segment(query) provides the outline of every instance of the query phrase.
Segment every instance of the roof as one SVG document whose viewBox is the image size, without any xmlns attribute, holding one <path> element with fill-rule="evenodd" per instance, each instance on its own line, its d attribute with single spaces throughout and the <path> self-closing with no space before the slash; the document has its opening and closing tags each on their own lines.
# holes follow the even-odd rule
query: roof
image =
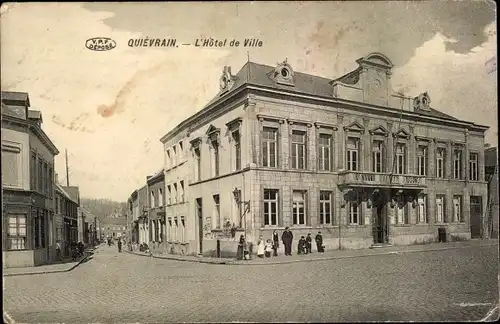
<svg viewBox="0 0 500 324">
<path fill-rule="evenodd" d="M 36 110 L 28 110 L 28 118 L 32 119 L 36 119 L 42 121 L 42 115 L 40 111 Z"/>
<path fill-rule="evenodd" d="M 333 81 L 346 81 L 355 76 L 359 69 L 354 70 L 338 78 L 334 79 L 327 78 L 294 71 L 294 85 L 283 85 L 278 83 L 272 78 L 275 67 L 248 61 L 233 77 L 234 83 L 230 90 L 222 94 L 218 93 L 199 111 L 194 115 L 186 119 L 164 136 L 162 137 L 161 141 L 165 141 L 170 135 L 179 131 L 191 120 L 203 112 L 221 98 L 225 97 L 229 94 L 235 92 L 244 85 L 251 85 L 268 88 L 295 92 L 295 93 L 311 95 L 326 98 L 332 98 L 333 93 L 332 84 Z M 419 115 L 452 120 L 459 121 L 457 118 L 439 111 L 431 107 L 430 109 L 425 111 L 421 110 L 414 112 Z"/>
<path fill-rule="evenodd" d="M 79 204 L 78 201 L 79 200 L 74 200 L 74 199 L 68 192 L 65 187 L 64 187 L 58 183 L 56 183 L 56 191 L 59 191 L 64 196 L 68 199 L 72 201 L 77 204 Z"/>
<path fill-rule="evenodd" d="M 126 225 L 127 223 L 127 218 L 125 217 L 119 217 L 115 218 L 111 217 L 102 217 L 98 219 L 102 225 L 106 224 L 107 225 Z"/>
<path fill-rule="evenodd" d="M 80 204 L 79 187 L 75 186 L 64 186 L 63 188 L 66 190 L 71 197 L 71 199 L 79 204 Z"/>
<path fill-rule="evenodd" d="M 22 92 L 21 92 L 1 91 L 1 100 L 4 101 L 4 100 L 9 101 L 16 101 L 25 103 L 28 107 L 30 106 L 29 97 L 28 93 Z"/>
<path fill-rule="evenodd" d="M 165 170 L 161 169 L 152 176 L 151 176 L 147 178 L 147 182 L 148 184 L 154 182 L 159 179 L 160 180 L 162 179 L 164 175 L 163 171 Z"/>
</svg>

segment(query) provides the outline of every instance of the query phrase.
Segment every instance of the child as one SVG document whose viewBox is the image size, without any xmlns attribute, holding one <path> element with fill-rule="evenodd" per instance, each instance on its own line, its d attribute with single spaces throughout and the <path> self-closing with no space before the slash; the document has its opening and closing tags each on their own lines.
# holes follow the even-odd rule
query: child
<svg viewBox="0 0 500 324">
<path fill-rule="evenodd" d="M 268 258 L 271 256 L 271 252 L 273 249 L 273 245 L 271 241 L 271 239 L 268 239 L 266 243 L 265 252 L 265 257 Z"/>
<path fill-rule="evenodd" d="M 306 246 L 306 242 L 304 236 L 301 236 L 301 237 L 298 243 L 298 254 L 305 254 Z"/>
</svg>

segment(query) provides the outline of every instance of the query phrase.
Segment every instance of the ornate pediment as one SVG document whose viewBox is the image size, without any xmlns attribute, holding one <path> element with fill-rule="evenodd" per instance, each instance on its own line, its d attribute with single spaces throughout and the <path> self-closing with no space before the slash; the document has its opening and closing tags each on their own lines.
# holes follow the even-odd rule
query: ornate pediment
<svg viewBox="0 0 500 324">
<path fill-rule="evenodd" d="M 213 133 L 220 132 L 220 129 L 215 127 L 216 126 L 210 125 L 207 130 L 206 133 L 206 135 L 209 135 Z"/>
<path fill-rule="evenodd" d="M 191 146 L 192 148 L 196 148 L 199 147 L 202 141 L 203 140 L 199 137 L 196 138 L 190 141 Z"/>
<path fill-rule="evenodd" d="M 281 63 L 278 63 L 273 72 L 272 76 L 275 82 L 279 84 L 287 85 L 292 86 L 294 85 L 294 72 L 291 66 L 288 63 L 286 58 L 285 61 Z"/>
<path fill-rule="evenodd" d="M 222 74 L 220 78 L 220 88 L 221 94 L 226 92 L 229 91 L 234 84 L 235 77 L 231 73 L 231 68 L 228 66 L 224 66 Z"/>
<path fill-rule="evenodd" d="M 344 127 L 344 130 L 349 132 L 364 133 L 365 129 L 359 122 L 355 121 L 353 123 L 349 124 L 350 125 Z"/>
<path fill-rule="evenodd" d="M 372 135 L 376 135 L 383 136 L 387 137 L 389 133 L 389 131 L 382 126 L 380 125 L 368 132 Z"/>
<path fill-rule="evenodd" d="M 409 132 L 402 128 L 399 129 L 399 130 L 393 133 L 393 137 L 408 139 L 410 136 Z"/>
</svg>

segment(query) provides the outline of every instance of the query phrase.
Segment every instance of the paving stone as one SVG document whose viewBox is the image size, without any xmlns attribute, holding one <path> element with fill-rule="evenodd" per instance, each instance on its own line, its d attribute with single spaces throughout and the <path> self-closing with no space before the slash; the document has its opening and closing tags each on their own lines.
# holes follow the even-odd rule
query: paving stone
<svg viewBox="0 0 500 324">
<path fill-rule="evenodd" d="M 478 246 L 469 248 L 393 255 L 380 255 L 357 258 L 258 266 L 225 266 L 151 258 L 125 253 L 117 253 L 116 249 L 105 247 L 90 261 L 68 272 L 5 278 L 4 309 L 16 322 L 30 323 L 35 322 L 93 323 L 98 322 L 226 322 L 239 321 L 262 322 L 293 321 L 306 322 L 383 321 L 459 321 L 480 320 L 498 301 L 498 248 L 491 246 Z M 465 307 L 466 303 L 478 305 Z"/>
</svg>

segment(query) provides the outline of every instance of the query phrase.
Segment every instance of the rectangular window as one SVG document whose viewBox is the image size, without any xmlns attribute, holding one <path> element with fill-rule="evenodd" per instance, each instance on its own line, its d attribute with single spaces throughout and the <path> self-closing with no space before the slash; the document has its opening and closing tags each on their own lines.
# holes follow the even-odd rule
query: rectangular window
<svg viewBox="0 0 500 324">
<path fill-rule="evenodd" d="M 168 205 L 172 204 L 172 194 L 171 185 L 167 185 L 167 203 Z"/>
<path fill-rule="evenodd" d="M 360 223 L 360 204 L 356 201 L 351 201 L 350 203 L 349 201 L 349 206 L 348 210 L 349 214 L 349 224 L 352 225 L 359 225 Z"/>
<path fill-rule="evenodd" d="M 173 238 L 175 242 L 178 242 L 179 234 L 178 235 L 179 231 L 179 227 L 178 218 L 176 217 L 174 217 L 174 238 Z"/>
<path fill-rule="evenodd" d="M 327 134 L 320 134 L 318 143 L 319 145 L 319 170 L 324 171 L 331 171 L 332 169 L 331 165 L 332 163 L 332 136 Z"/>
<path fill-rule="evenodd" d="M 184 182 L 182 179 L 180 182 L 180 202 L 183 203 L 185 202 L 185 193 Z"/>
<path fill-rule="evenodd" d="M 427 174 L 427 147 L 425 146 L 418 146 L 417 157 L 417 174 L 422 176 L 426 176 Z"/>
<path fill-rule="evenodd" d="M 232 136 L 234 141 L 235 159 L 235 169 L 236 171 L 241 170 L 241 142 L 240 135 L 239 131 L 234 131 L 232 134 Z"/>
<path fill-rule="evenodd" d="M 184 216 L 181 216 L 181 242 L 185 242 L 185 230 L 186 232 L 185 218 Z"/>
<path fill-rule="evenodd" d="M 428 222 L 427 213 L 427 196 L 425 195 L 421 195 L 417 198 L 418 208 L 417 212 L 418 214 L 418 223 L 426 223 Z"/>
<path fill-rule="evenodd" d="M 277 143 L 277 137 L 278 133 L 276 128 L 264 127 L 262 135 L 263 141 L 263 166 L 268 167 L 277 168 L 277 154 L 278 156 L 277 148 L 278 150 Z"/>
<path fill-rule="evenodd" d="M 383 152 L 384 148 L 383 143 L 382 141 L 375 141 L 373 142 L 372 151 L 372 171 L 376 173 L 380 173 L 383 172 Z"/>
<path fill-rule="evenodd" d="M 405 144 L 397 144 L 396 151 L 396 174 L 405 174 L 406 172 L 406 148 Z"/>
<path fill-rule="evenodd" d="M 27 218 L 26 215 L 9 215 L 8 228 L 7 236 L 8 240 L 8 250 L 21 250 L 26 249 L 27 230 L 26 221 Z"/>
<path fill-rule="evenodd" d="M 44 185 L 44 192 L 48 197 L 49 193 L 49 185 L 48 168 L 48 164 L 46 163 L 44 163 L 43 167 Z"/>
<path fill-rule="evenodd" d="M 172 234 L 173 236 L 172 230 L 173 226 L 172 219 L 170 216 L 168 219 L 167 237 L 167 241 L 172 242 L 173 240 Z"/>
<path fill-rule="evenodd" d="M 201 160 L 201 152 L 200 148 L 195 148 L 194 153 L 195 151 L 196 161 L 196 177 L 197 181 L 201 181 L 201 165 L 202 167 Z"/>
<path fill-rule="evenodd" d="M 173 186 L 173 204 L 176 204 L 178 200 L 178 188 L 177 183 L 174 183 Z"/>
<path fill-rule="evenodd" d="M 453 175 L 454 179 L 461 179 L 462 177 L 462 151 L 457 149 L 458 150 L 454 150 L 453 159 Z"/>
<path fill-rule="evenodd" d="M 469 173 L 469 177 L 471 181 L 478 181 L 478 154 L 476 153 L 470 153 L 469 161 L 470 167 Z"/>
<path fill-rule="evenodd" d="M 445 164 L 445 149 L 443 148 L 439 148 L 437 149 L 436 158 L 436 177 L 439 178 L 444 178 L 445 174 L 444 168 Z"/>
<path fill-rule="evenodd" d="M 2 181 L 3 185 L 10 186 L 20 186 L 19 168 L 21 167 L 19 157 L 21 151 L 19 147 L 10 146 L 2 144 L 2 154 L 1 158 L 2 164 Z"/>
<path fill-rule="evenodd" d="M 398 197 L 397 205 L 395 206 L 396 210 L 396 214 L 397 216 L 396 218 L 397 224 L 408 224 L 408 214 L 407 207 L 406 198 L 407 197 L 402 196 Z"/>
<path fill-rule="evenodd" d="M 217 140 L 214 140 L 210 143 L 212 144 L 213 152 L 213 176 L 215 177 L 219 176 L 219 166 L 220 161 L 219 156 L 219 144 Z"/>
<path fill-rule="evenodd" d="M 179 148 L 179 153 L 178 151 L 179 157 L 179 162 L 182 162 L 183 161 L 184 153 L 183 147 L 183 143 L 181 140 L 178 144 Z"/>
<path fill-rule="evenodd" d="M 221 224 L 220 205 L 220 200 L 219 195 L 213 195 L 214 207 L 214 216 L 216 223 L 216 228 L 219 229 L 221 228 Z"/>
<path fill-rule="evenodd" d="M 167 162 L 166 160 L 167 165 L 167 169 L 171 168 L 172 166 L 172 159 L 170 149 L 167 149 L 166 153 L 167 155 Z"/>
<path fill-rule="evenodd" d="M 264 189 L 264 226 L 278 226 L 278 190 Z"/>
<path fill-rule="evenodd" d="M 39 156 L 38 161 L 38 184 L 37 191 L 41 193 L 43 193 L 44 184 L 43 167 L 43 161 L 42 161 Z"/>
<path fill-rule="evenodd" d="M 461 222 L 463 221 L 462 216 L 462 197 L 460 196 L 454 196 L 453 199 L 453 222 Z"/>
<path fill-rule="evenodd" d="M 291 142 L 292 148 L 291 156 L 292 162 L 291 164 L 293 169 L 306 169 L 306 162 L 305 158 L 306 154 L 306 133 L 302 131 L 298 131 L 294 130 L 291 135 Z"/>
<path fill-rule="evenodd" d="M 30 188 L 31 190 L 36 191 L 37 181 L 37 158 L 36 153 L 32 152 L 31 154 L 30 167 Z"/>
<path fill-rule="evenodd" d="M 320 191 L 320 198 L 319 219 L 319 223 L 323 225 L 328 225 L 332 223 L 332 192 L 328 191 Z"/>
<path fill-rule="evenodd" d="M 151 208 L 154 208 L 155 206 L 155 195 L 154 191 L 151 191 L 150 204 Z"/>
<path fill-rule="evenodd" d="M 158 204 L 160 207 L 163 206 L 163 190 L 164 189 L 160 188 L 158 190 Z"/>
<path fill-rule="evenodd" d="M 54 182 L 53 171 L 52 167 L 49 167 L 48 175 L 49 179 L 49 197 L 53 198 L 53 184 Z"/>
<path fill-rule="evenodd" d="M 359 169 L 359 140 L 356 138 L 348 138 L 347 145 L 347 169 L 350 171 L 358 171 Z"/>
<path fill-rule="evenodd" d="M 436 222 L 439 223 L 445 223 L 445 199 L 444 195 L 437 195 L 436 198 Z"/>
<path fill-rule="evenodd" d="M 306 225 L 306 215 L 305 210 L 306 212 L 306 193 L 303 191 L 293 191 L 292 198 L 292 209 L 293 221 L 293 225 Z"/>
<path fill-rule="evenodd" d="M 178 165 L 177 164 L 177 151 L 176 146 L 175 144 L 172 148 L 173 152 L 172 161 L 172 166 Z"/>
<path fill-rule="evenodd" d="M 240 228 L 242 228 L 242 211 L 241 213 L 242 205 L 242 199 L 241 190 L 237 190 L 233 192 L 234 198 L 235 208 L 236 206 L 235 211 L 236 215 L 235 215 L 234 219 L 239 220 L 235 223 L 238 224 L 239 229 Z"/>
</svg>

